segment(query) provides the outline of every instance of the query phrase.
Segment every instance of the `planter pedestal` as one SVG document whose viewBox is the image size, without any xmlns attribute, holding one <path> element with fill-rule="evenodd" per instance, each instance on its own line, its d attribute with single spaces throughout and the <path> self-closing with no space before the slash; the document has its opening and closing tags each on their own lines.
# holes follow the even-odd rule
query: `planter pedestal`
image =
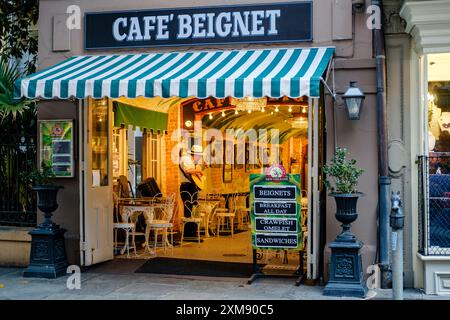
<svg viewBox="0 0 450 320">
<path fill-rule="evenodd" d="M 342 231 L 329 246 L 331 249 L 331 260 L 329 276 L 329 280 L 324 290 L 323 295 L 330 296 L 365 297 L 367 293 L 367 288 L 363 273 L 361 255 L 360 251 L 363 245 L 350 230 L 352 222 L 356 220 L 358 215 L 356 210 L 357 200 L 362 194 L 330 194 L 335 198 L 337 209 L 335 216 L 338 221 L 342 223 Z"/>
<path fill-rule="evenodd" d="M 32 238 L 31 246 L 30 259 L 29 265 L 23 273 L 24 277 L 56 278 L 66 274 L 68 263 L 66 256 L 64 234 L 66 230 L 58 226 L 51 220 L 52 214 L 58 207 L 57 201 L 56 201 L 58 190 L 62 188 L 61 186 L 51 185 L 34 186 L 33 190 L 38 192 L 39 199 L 38 208 L 44 212 L 44 221 L 35 229 L 29 232 Z"/>
<path fill-rule="evenodd" d="M 58 227 L 54 228 L 39 228 L 29 232 L 32 238 L 30 258 L 30 262 L 23 274 L 24 277 L 37 277 L 53 279 L 66 274 L 68 263 L 66 256 L 64 237 L 66 230 Z"/>
<path fill-rule="evenodd" d="M 363 274 L 362 263 L 360 250 L 364 244 L 360 241 L 355 239 L 354 241 L 349 242 L 345 242 L 337 240 L 333 242 L 328 246 L 331 248 L 331 262 L 329 280 L 324 290 L 323 294 L 327 296 L 332 296 L 365 297 L 367 293 L 367 288 Z"/>
</svg>

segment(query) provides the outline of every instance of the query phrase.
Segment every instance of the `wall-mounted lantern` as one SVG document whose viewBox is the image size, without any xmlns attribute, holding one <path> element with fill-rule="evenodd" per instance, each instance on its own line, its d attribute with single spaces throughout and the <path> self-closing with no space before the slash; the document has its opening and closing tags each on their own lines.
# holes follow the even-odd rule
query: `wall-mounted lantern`
<svg viewBox="0 0 450 320">
<path fill-rule="evenodd" d="M 365 96 L 363 92 L 356 86 L 356 81 L 350 81 L 350 86 L 342 97 L 346 108 L 349 120 L 359 120 L 364 102 Z"/>
</svg>

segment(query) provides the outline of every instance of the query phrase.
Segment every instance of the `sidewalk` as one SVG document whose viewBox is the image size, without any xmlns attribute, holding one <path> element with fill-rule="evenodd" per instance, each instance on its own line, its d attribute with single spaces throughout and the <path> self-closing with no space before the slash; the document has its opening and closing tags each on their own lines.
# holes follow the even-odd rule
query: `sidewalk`
<svg viewBox="0 0 450 320">
<path fill-rule="evenodd" d="M 209 278 L 147 274 L 138 274 L 129 271 L 135 269 L 137 262 L 131 260 L 121 264 L 107 263 L 89 269 L 81 273 L 81 290 L 69 290 L 66 285 L 68 276 L 52 279 L 22 278 L 23 269 L 17 268 L 0 268 L 0 299 L 48 299 L 52 300 L 77 299 L 111 300 L 115 299 L 150 300 L 242 300 L 280 300 L 284 299 L 297 300 L 350 299 L 337 297 L 326 297 L 322 295 L 323 287 L 317 286 L 305 286 L 295 287 L 293 279 L 258 279 L 251 285 L 246 284 L 247 279 L 241 278 Z M 405 299 L 439 299 L 450 300 L 450 297 L 428 296 L 417 290 L 407 289 L 404 295 Z M 392 294 L 390 290 L 369 291 L 368 299 L 390 299 Z"/>
</svg>

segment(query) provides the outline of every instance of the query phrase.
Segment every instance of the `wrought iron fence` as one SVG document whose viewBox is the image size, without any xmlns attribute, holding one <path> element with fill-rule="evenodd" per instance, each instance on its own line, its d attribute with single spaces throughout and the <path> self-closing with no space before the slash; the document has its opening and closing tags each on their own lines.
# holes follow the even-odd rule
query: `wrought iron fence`
<svg viewBox="0 0 450 320">
<path fill-rule="evenodd" d="M 446 153 L 440 154 L 435 153 L 429 156 L 420 156 L 418 161 L 419 167 L 419 252 L 425 255 L 450 255 L 450 154 Z"/>
<path fill-rule="evenodd" d="M 5 226 L 17 226 L 32 227 L 36 225 L 36 196 L 28 187 L 22 177 L 22 173 L 28 172 L 34 168 L 36 164 L 36 140 L 34 135 L 10 133 L 0 134 L 0 225 Z"/>
</svg>

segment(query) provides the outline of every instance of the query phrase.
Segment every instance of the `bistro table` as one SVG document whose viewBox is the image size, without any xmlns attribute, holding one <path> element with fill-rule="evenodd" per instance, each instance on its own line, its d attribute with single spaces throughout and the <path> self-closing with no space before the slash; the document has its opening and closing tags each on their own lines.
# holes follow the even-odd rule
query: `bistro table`
<svg viewBox="0 0 450 320">
<path fill-rule="evenodd" d="M 165 204 L 166 198 L 161 197 L 159 198 L 120 198 L 120 202 L 118 204 L 118 210 L 120 207 L 120 214 L 123 222 L 129 223 L 130 218 L 138 212 L 144 215 L 146 226 L 144 234 L 145 238 L 145 251 L 147 251 L 151 254 L 156 254 L 156 250 L 152 250 L 149 245 L 150 228 L 149 226 L 153 220 L 155 216 L 155 209 L 165 209 Z M 122 255 L 125 251 L 125 250 L 129 251 L 129 240 L 127 234 L 127 238 L 123 247 L 120 251 Z M 136 245 L 133 243 L 134 247 Z"/>
</svg>

